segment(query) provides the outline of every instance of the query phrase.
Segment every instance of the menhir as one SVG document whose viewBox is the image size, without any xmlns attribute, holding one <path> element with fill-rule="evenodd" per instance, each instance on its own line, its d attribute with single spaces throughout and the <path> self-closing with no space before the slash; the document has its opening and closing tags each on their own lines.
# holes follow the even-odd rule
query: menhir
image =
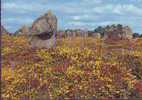
<svg viewBox="0 0 142 100">
<path fill-rule="evenodd" d="M 40 17 L 36 20 L 34 21 L 31 28 L 30 43 L 32 47 L 45 48 L 50 48 L 54 46 L 56 41 L 54 40 L 56 40 L 55 36 L 57 32 L 57 19 L 55 15 L 53 15 L 51 11 L 48 11 L 48 12 L 44 14 L 44 15 Z"/>
</svg>

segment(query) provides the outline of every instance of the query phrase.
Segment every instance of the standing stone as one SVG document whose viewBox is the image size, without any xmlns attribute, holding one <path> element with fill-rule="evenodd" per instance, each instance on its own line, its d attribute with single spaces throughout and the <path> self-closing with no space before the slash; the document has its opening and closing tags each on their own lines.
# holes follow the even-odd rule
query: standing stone
<svg viewBox="0 0 142 100">
<path fill-rule="evenodd" d="M 101 34 L 96 32 L 94 33 L 92 33 L 92 37 L 99 39 L 101 38 Z"/>
<path fill-rule="evenodd" d="M 128 39 L 132 39 L 133 37 L 133 33 L 130 27 L 126 26 L 123 28 L 123 36 Z"/>
<path fill-rule="evenodd" d="M 31 37 L 30 42 L 32 46 L 32 47 L 45 48 L 49 48 L 54 46 L 55 44 L 55 38 L 57 31 L 57 19 L 55 15 L 53 15 L 51 11 L 47 11 L 49 12 L 40 17 L 35 21 L 34 22 L 31 28 Z"/>
<path fill-rule="evenodd" d="M 30 33 L 30 28 L 24 25 L 24 26 L 17 31 L 16 30 L 15 35 L 29 35 Z"/>
<path fill-rule="evenodd" d="M 131 39 L 133 37 L 133 33 L 130 27 L 126 26 L 120 28 L 116 27 L 110 27 L 110 29 L 108 29 L 104 35 L 104 38 L 107 39 L 114 40 L 127 39 Z"/>
<path fill-rule="evenodd" d="M 73 31 L 69 29 L 68 29 L 64 32 L 66 32 L 67 37 L 72 37 L 72 35 Z"/>
<path fill-rule="evenodd" d="M 104 34 L 104 39 L 111 40 L 118 40 L 122 39 L 122 35 L 115 30 L 110 30 L 105 33 L 107 34 Z"/>
</svg>

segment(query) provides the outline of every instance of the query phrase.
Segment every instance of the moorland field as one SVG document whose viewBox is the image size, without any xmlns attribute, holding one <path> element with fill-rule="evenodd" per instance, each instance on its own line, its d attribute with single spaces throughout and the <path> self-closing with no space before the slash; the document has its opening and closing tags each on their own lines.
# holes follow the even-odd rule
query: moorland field
<svg viewBox="0 0 142 100">
<path fill-rule="evenodd" d="M 88 37 L 84 38 L 81 37 L 57 39 L 55 47 L 47 49 L 43 48 L 39 49 L 30 47 L 27 39 L 23 36 L 12 36 L 4 34 L 2 37 L 2 78 L 1 82 L 2 90 L 2 96 L 3 100 L 65 100 L 89 100 L 102 99 L 109 100 L 117 98 L 129 99 L 136 98 L 142 98 L 142 38 L 130 39 L 126 39 L 117 41 L 105 40 L 97 38 Z"/>
</svg>

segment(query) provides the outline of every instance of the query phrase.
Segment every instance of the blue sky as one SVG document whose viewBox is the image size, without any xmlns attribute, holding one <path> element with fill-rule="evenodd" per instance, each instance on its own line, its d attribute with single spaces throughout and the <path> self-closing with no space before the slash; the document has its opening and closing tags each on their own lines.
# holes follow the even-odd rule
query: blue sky
<svg viewBox="0 0 142 100">
<path fill-rule="evenodd" d="M 104 26 L 105 25 L 110 24 L 114 24 L 121 23 L 119 24 L 129 25 L 133 30 L 133 32 L 137 32 L 142 33 L 142 0 L 1 0 L 2 4 L 2 12 L 1 10 L 2 18 L 2 25 L 4 25 L 6 29 L 11 32 L 15 32 L 16 30 L 24 25 L 26 25 L 30 26 L 34 20 L 44 13 L 45 13 L 50 9 L 52 10 L 54 14 L 58 17 L 58 27 L 59 29 L 63 29 L 72 28 L 72 29 L 76 28 L 89 29 L 93 29 L 100 25 Z"/>
</svg>

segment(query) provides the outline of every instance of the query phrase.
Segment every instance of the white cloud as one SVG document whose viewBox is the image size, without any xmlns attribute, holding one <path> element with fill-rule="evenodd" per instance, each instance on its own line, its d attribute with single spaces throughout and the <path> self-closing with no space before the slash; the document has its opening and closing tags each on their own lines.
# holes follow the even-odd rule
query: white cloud
<svg viewBox="0 0 142 100">
<path fill-rule="evenodd" d="M 87 29 L 94 28 L 96 25 L 96 23 L 92 22 L 89 23 L 80 21 L 71 21 L 67 23 L 67 26 L 73 28 L 79 28 L 84 29 L 89 28 Z"/>
<path fill-rule="evenodd" d="M 123 11 L 130 13 L 140 15 L 142 15 L 142 8 L 140 8 L 132 4 L 128 4 L 130 5 L 121 5 L 123 6 L 119 9 L 122 11 Z"/>
<path fill-rule="evenodd" d="M 123 4 L 120 2 L 119 4 L 119 0 L 117 3 L 107 2 L 107 0 L 75 0 L 69 1 L 68 2 L 65 0 L 37 0 L 36 2 L 31 0 L 24 0 L 22 1 L 18 0 L 10 1 L 7 0 L 7 2 L 3 0 L 2 5 L 2 20 L 4 23 L 4 24 L 8 25 L 9 23 L 15 27 L 14 25 L 18 23 L 23 24 L 32 23 L 33 20 L 35 20 L 35 19 L 31 19 L 41 15 L 49 9 L 53 10 L 53 11 L 58 17 L 59 22 L 59 27 L 63 26 L 63 28 L 66 27 L 86 27 L 91 28 L 97 25 L 105 25 L 115 23 L 119 23 L 121 22 L 125 24 L 132 25 L 134 26 L 136 24 L 140 25 L 140 23 L 142 20 L 141 15 L 142 17 L 142 6 L 139 4 L 134 0 L 135 3 L 130 2 L 128 0 Z M 114 1 L 112 0 L 108 0 L 109 1 Z M 27 16 L 25 19 L 24 16 Z M 138 0 L 136 1 L 140 1 L 142 0 Z M 17 27 L 13 29 L 15 30 Z M 127 1 L 128 1 L 128 3 L 126 3 Z M 108 19 L 111 18 L 113 19 Z M 133 0 L 129 0 L 131 1 Z M 23 19 L 24 17 L 24 21 Z"/>
<path fill-rule="evenodd" d="M 98 19 L 98 16 L 93 15 L 89 14 L 91 15 L 85 14 L 81 15 L 74 16 L 72 17 L 73 21 L 88 20 L 88 19 L 95 20 L 93 19 Z"/>
<path fill-rule="evenodd" d="M 79 16 L 73 16 L 73 20 L 80 20 L 81 17 Z"/>
<path fill-rule="evenodd" d="M 84 3 L 91 4 L 91 3 L 96 4 L 100 4 L 104 1 L 100 0 L 82 0 Z"/>
<path fill-rule="evenodd" d="M 41 3 L 37 4 L 39 3 L 23 3 L 9 2 L 5 2 L 7 3 L 3 3 L 2 6 L 2 10 L 6 11 L 10 11 L 15 12 L 13 11 L 18 12 L 16 11 L 21 12 L 39 12 L 44 11 L 48 8 L 50 7 L 50 6 L 39 4 Z"/>
<path fill-rule="evenodd" d="M 103 13 L 103 14 L 107 13 L 111 13 L 123 15 L 133 15 L 131 14 L 136 15 L 142 15 L 142 8 L 136 6 L 132 4 L 105 4 L 107 5 L 98 6 L 93 8 L 93 11 L 99 13 Z"/>
<path fill-rule="evenodd" d="M 33 22 L 33 19 L 29 18 L 24 18 L 16 17 L 14 18 L 6 18 L 2 21 L 7 22 L 20 23 L 24 23 L 28 24 Z M 23 19 L 24 19 L 24 20 L 23 21 Z"/>
</svg>

